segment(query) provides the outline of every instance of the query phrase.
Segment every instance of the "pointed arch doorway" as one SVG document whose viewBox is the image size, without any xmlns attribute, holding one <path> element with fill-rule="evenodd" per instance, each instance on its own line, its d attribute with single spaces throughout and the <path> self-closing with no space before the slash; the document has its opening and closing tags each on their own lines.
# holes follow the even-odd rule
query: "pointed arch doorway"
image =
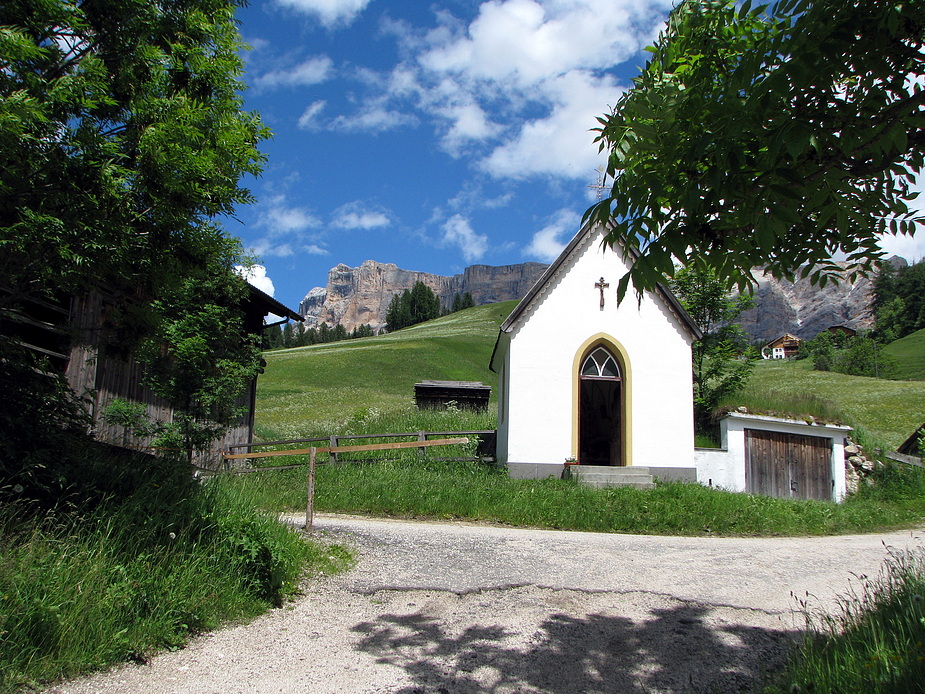
<svg viewBox="0 0 925 694">
<path fill-rule="evenodd" d="M 582 361 L 579 372 L 578 443 L 578 462 L 584 465 L 620 466 L 625 464 L 623 458 L 623 431 L 624 427 L 623 404 L 624 399 L 622 374 L 619 363 L 613 353 L 602 344 L 592 349 Z"/>
</svg>

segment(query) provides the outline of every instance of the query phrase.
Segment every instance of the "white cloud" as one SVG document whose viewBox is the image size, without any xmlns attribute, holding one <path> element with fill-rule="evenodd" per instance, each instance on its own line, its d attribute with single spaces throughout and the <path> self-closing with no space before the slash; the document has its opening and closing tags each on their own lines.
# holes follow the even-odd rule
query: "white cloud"
<svg viewBox="0 0 925 694">
<path fill-rule="evenodd" d="M 351 115 L 341 115 L 332 120 L 328 126 L 329 130 L 340 132 L 361 132 L 372 135 L 382 131 L 390 130 L 405 126 L 416 126 L 419 120 L 413 115 L 390 109 L 383 104 L 381 100 L 377 99 L 365 104 L 358 113 Z"/>
<path fill-rule="evenodd" d="M 455 215 L 444 223 L 442 240 L 445 244 L 458 246 L 462 252 L 466 262 L 473 262 L 481 258 L 488 249 L 488 236 L 477 234 L 471 227 L 469 221 L 460 215 Z"/>
<path fill-rule="evenodd" d="M 328 250 L 316 244 L 308 244 L 304 246 L 303 245 L 302 250 L 312 255 L 328 255 L 330 254 Z"/>
<path fill-rule="evenodd" d="M 284 196 L 280 195 L 272 197 L 268 204 L 260 209 L 259 213 L 258 226 L 268 228 L 270 235 L 279 235 L 302 232 L 312 228 L 321 227 L 321 220 L 302 207 L 295 207 L 287 205 Z"/>
<path fill-rule="evenodd" d="M 523 178 L 533 175 L 548 175 L 577 179 L 590 178 L 594 170 L 603 160 L 589 130 L 596 124 L 595 117 L 617 101 L 621 92 L 609 77 L 597 78 L 586 72 L 575 71 L 542 84 L 541 89 L 553 105 L 549 116 L 524 122 L 515 138 L 498 147 L 479 164 L 483 169 L 495 177 Z"/>
<path fill-rule="evenodd" d="M 274 241 L 268 238 L 262 238 L 253 242 L 249 249 L 253 254 L 261 258 L 280 257 L 291 257 L 295 252 L 291 243 L 285 242 L 280 242 L 274 243 Z"/>
<path fill-rule="evenodd" d="M 551 262 L 557 258 L 567 243 L 578 230 L 581 219 L 580 215 L 569 209 L 562 209 L 556 213 L 547 225 L 534 234 L 530 243 L 524 250 L 524 254 L 528 257 L 535 258 L 543 262 Z"/>
<path fill-rule="evenodd" d="M 608 71 L 634 56 L 653 39 L 673 0 L 490 0 L 480 4 L 477 17 L 467 25 L 446 12 L 437 13 L 437 27 L 421 32 L 406 23 L 392 22 L 387 28 L 400 42 L 405 60 L 393 69 L 384 88 L 387 99 L 413 102 L 415 107 L 433 120 L 442 148 L 453 156 L 481 156 L 480 168 L 497 178 L 523 178 L 536 175 L 580 179 L 588 179 L 600 161 L 590 129 L 597 125 L 596 118 L 616 103 L 622 91 Z M 485 151 L 485 146 L 495 142 L 496 149 Z"/>
<path fill-rule="evenodd" d="M 359 13 L 369 4 L 370 0 L 276 0 L 281 5 L 315 17 L 324 25 L 328 27 L 339 25 L 346 25 L 352 22 Z"/>
<path fill-rule="evenodd" d="M 305 61 L 287 69 L 280 69 L 271 71 L 259 76 L 255 80 L 255 86 L 261 89 L 271 89 L 279 87 L 285 87 L 308 86 L 322 83 L 330 78 L 333 72 L 333 62 L 328 56 L 318 56 Z"/>
<path fill-rule="evenodd" d="M 235 266 L 234 270 L 250 284 L 267 294 L 273 296 L 275 292 L 274 284 L 267 274 L 266 267 L 262 265 L 257 264 L 247 267 L 240 265 Z"/>
<path fill-rule="evenodd" d="M 492 0 L 481 5 L 478 16 L 469 26 L 466 35 L 451 37 L 419 56 L 420 63 L 432 72 L 466 75 L 469 79 L 505 82 L 525 87 L 574 70 L 611 66 L 627 60 L 651 38 L 653 24 L 663 20 L 663 13 L 673 4 L 668 0 L 550 0 L 543 2 L 532 0 Z"/>
<path fill-rule="evenodd" d="M 297 122 L 299 128 L 305 130 L 317 130 L 321 127 L 318 121 L 318 117 L 326 105 L 326 100 L 319 100 L 312 103 L 308 106 L 300 117 Z"/>
<path fill-rule="evenodd" d="M 334 211 L 331 226 L 343 229 L 362 229 L 366 230 L 388 226 L 392 223 L 389 217 L 383 210 L 372 208 L 360 201 L 356 201 L 345 205 Z"/>
</svg>

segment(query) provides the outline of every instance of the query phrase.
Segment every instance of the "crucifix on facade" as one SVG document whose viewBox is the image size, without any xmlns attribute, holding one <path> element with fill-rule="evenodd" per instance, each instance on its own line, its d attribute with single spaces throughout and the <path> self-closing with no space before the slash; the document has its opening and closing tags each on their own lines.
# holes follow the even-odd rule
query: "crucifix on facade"
<svg viewBox="0 0 925 694">
<path fill-rule="evenodd" d="M 604 295 L 604 290 L 609 287 L 609 283 L 605 282 L 602 276 L 599 281 L 595 283 L 594 287 L 600 289 L 600 310 L 604 309 L 605 300 Z"/>
</svg>

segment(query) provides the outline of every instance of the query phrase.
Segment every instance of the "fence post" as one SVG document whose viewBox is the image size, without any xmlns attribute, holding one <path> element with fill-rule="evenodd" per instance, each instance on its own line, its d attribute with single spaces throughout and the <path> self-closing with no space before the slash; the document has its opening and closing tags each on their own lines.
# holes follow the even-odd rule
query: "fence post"
<svg viewBox="0 0 925 694">
<path fill-rule="evenodd" d="M 338 462 L 337 453 L 332 450 L 336 448 L 338 444 L 338 439 L 337 435 L 331 435 L 329 439 L 329 445 L 332 451 L 329 454 L 329 463 L 333 464 Z"/>
<path fill-rule="evenodd" d="M 314 499 L 315 476 L 316 458 L 316 447 L 310 448 L 308 481 L 307 486 L 307 499 L 305 528 L 306 532 L 312 529 L 313 521 Z"/>
<path fill-rule="evenodd" d="M 419 431 L 417 434 L 417 441 L 425 441 L 426 437 L 425 432 Z M 426 450 L 423 446 L 417 450 L 419 450 L 419 456 L 422 460 L 426 458 Z"/>
</svg>

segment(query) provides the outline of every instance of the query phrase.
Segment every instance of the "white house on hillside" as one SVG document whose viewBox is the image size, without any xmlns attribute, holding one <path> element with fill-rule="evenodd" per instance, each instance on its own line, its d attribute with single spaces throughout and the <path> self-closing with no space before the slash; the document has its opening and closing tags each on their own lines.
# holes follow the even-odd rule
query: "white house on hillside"
<svg viewBox="0 0 925 694">
<path fill-rule="evenodd" d="M 499 375 L 497 456 L 514 477 L 543 477 L 561 474 L 566 461 L 595 466 L 647 466 L 653 474 L 670 478 L 669 469 L 684 468 L 694 480 L 694 443 L 691 365 L 691 344 L 702 335 L 690 317 L 665 287 L 645 294 L 641 301 L 630 295 L 618 306 L 615 287 L 629 266 L 620 253 L 604 249 L 602 227 L 585 225 L 501 326 L 490 365 Z"/>
</svg>

